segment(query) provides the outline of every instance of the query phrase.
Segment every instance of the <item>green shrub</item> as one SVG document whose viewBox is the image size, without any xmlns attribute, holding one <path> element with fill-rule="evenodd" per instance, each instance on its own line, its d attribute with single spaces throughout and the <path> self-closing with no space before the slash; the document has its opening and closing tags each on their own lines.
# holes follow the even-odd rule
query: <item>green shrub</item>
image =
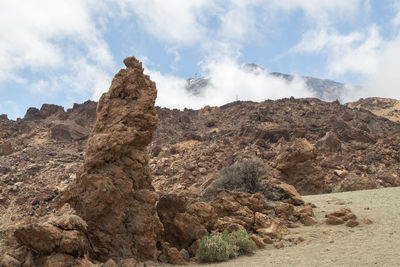
<svg viewBox="0 0 400 267">
<path fill-rule="evenodd" d="M 209 235 L 203 237 L 196 252 L 196 257 L 197 261 L 202 262 L 206 262 L 225 261 L 232 257 L 237 256 L 237 247 L 232 245 L 222 238 L 222 235 L 218 234 L 216 235 Z"/>
<path fill-rule="evenodd" d="M 246 230 L 241 229 L 236 231 L 235 231 L 227 235 L 230 240 L 231 243 L 236 245 L 239 249 L 239 253 L 242 254 L 246 253 L 250 253 L 256 250 L 256 246 L 255 242 L 251 239 L 250 239 L 249 235 Z"/>
<path fill-rule="evenodd" d="M 206 262 L 225 261 L 230 258 L 235 257 L 241 254 L 246 253 L 251 253 L 256 249 L 256 245 L 253 240 L 249 239 L 249 234 L 244 230 L 238 230 L 231 233 L 225 231 L 221 234 L 208 235 L 203 237 L 200 243 L 199 247 L 196 252 L 196 257 L 197 261 L 202 262 Z"/>
</svg>

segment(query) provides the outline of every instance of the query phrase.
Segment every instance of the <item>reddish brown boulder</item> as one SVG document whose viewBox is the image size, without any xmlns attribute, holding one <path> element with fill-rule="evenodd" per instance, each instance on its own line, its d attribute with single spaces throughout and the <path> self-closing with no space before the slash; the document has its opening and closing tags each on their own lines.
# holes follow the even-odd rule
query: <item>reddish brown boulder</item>
<svg viewBox="0 0 400 267">
<path fill-rule="evenodd" d="M 344 222 L 343 218 L 332 216 L 328 216 L 326 222 L 326 224 L 333 225 L 335 225 L 344 224 L 345 220 Z"/>
<path fill-rule="evenodd" d="M 52 216 L 43 222 L 21 226 L 15 230 L 14 235 L 18 242 L 19 243 L 43 255 L 48 255 L 55 253 L 68 254 L 74 256 L 81 256 L 89 249 L 89 244 L 86 237 L 87 231 L 87 227 L 86 222 L 76 215 L 72 209 L 67 205 L 65 205 L 56 216 Z"/>
<path fill-rule="evenodd" d="M 364 224 L 372 224 L 373 223 L 372 220 L 371 220 L 367 218 L 363 218 L 362 221 Z"/>
<path fill-rule="evenodd" d="M 264 248 L 266 245 L 263 240 L 263 239 L 258 236 L 254 234 L 253 233 L 250 237 L 252 241 L 253 240 L 257 247 L 258 248 Z"/>
<path fill-rule="evenodd" d="M 59 266 L 57 267 L 66 266 L 74 266 L 74 257 L 70 255 L 62 254 L 55 254 L 48 256 L 44 261 L 44 266 L 47 267 L 52 267 Z"/>
<path fill-rule="evenodd" d="M 373 189 L 377 188 L 376 181 L 370 177 L 362 176 L 352 174 L 347 176 L 346 177 L 340 184 L 340 189 L 344 191 L 353 191 L 360 190 Z"/>
<path fill-rule="evenodd" d="M 328 219 L 326 219 L 326 224 L 335 225 L 347 223 L 346 225 L 350 227 L 353 227 L 359 224 L 356 220 L 357 218 L 355 214 L 348 208 L 339 208 L 341 209 L 332 212 L 324 216 Z"/>
<path fill-rule="evenodd" d="M 72 139 L 71 135 L 67 126 L 63 124 L 57 124 L 50 129 L 50 134 L 51 138 L 56 140 L 63 141 L 71 141 Z"/>
<path fill-rule="evenodd" d="M 166 241 L 178 249 L 187 248 L 195 241 L 202 238 L 205 235 L 212 229 L 217 220 L 217 215 L 212 206 L 204 202 L 194 202 L 183 196 L 170 194 L 161 197 L 157 205 L 157 209 L 159 217 L 165 229 L 164 236 Z"/>
<path fill-rule="evenodd" d="M 315 159 L 317 155 L 314 145 L 310 144 L 306 139 L 296 139 L 289 150 L 282 153 L 277 157 L 277 168 L 283 171 L 293 169 L 297 164 L 309 161 Z"/>
<path fill-rule="evenodd" d="M 378 180 L 383 186 L 388 187 L 395 187 L 400 186 L 400 176 L 392 173 L 384 173 L 379 175 Z"/>
<path fill-rule="evenodd" d="M 254 224 L 254 229 L 257 230 L 261 228 L 267 228 L 271 226 L 273 222 L 272 217 L 265 214 L 258 212 L 256 212 L 254 216 L 255 217 Z"/>
<path fill-rule="evenodd" d="M 120 265 L 122 267 L 133 267 L 137 266 L 137 260 L 133 258 L 127 258 L 129 259 L 125 259 L 121 260 Z"/>
<path fill-rule="evenodd" d="M 350 219 L 356 219 L 356 215 L 353 214 L 349 208 L 341 208 L 338 210 L 330 213 L 326 216 L 333 216 L 342 218 L 346 221 Z"/>
<path fill-rule="evenodd" d="M 220 220 L 231 223 L 237 224 L 242 226 L 247 230 L 251 229 L 254 223 L 255 218 L 254 216 L 255 212 L 258 212 L 266 214 L 271 208 L 265 204 L 262 198 L 261 194 L 251 194 L 239 192 L 233 192 L 225 190 L 219 190 L 210 204 L 213 206 Z"/>
<path fill-rule="evenodd" d="M 69 122 L 65 122 L 54 125 L 50 130 L 50 137 L 53 139 L 60 141 L 65 141 L 80 140 L 85 139 L 89 136 L 90 132 L 85 128 L 79 125 L 74 122 L 72 123 L 68 121 Z"/>
<path fill-rule="evenodd" d="M 11 267 L 18 267 L 22 266 L 21 262 L 11 256 L 7 254 L 4 254 L 0 256 L 0 266 Z"/>
<path fill-rule="evenodd" d="M 295 187 L 300 194 L 309 194 L 325 192 L 328 190 L 325 184 L 324 179 L 323 172 L 316 162 L 317 153 L 314 145 L 310 143 L 305 139 L 296 139 L 291 146 L 277 156 L 276 161 L 276 168 L 281 171 L 281 179 L 285 182 Z"/>
<path fill-rule="evenodd" d="M 376 136 L 371 134 L 364 130 L 355 128 L 356 127 L 351 127 L 351 128 L 343 130 L 338 132 L 338 137 L 343 141 L 347 142 L 351 141 L 355 141 L 365 143 L 370 143 L 372 144 L 376 142 Z"/>
<path fill-rule="evenodd" d="M 354 227 L 359 225 L 359 222 L 354 219 L 351 219 L 346 222 L 346 226 L 350 227 Z"/>
<path fill-rule="evenodd" d="M 160 239 L 163 228 L 157 215 L 155 205 L 158 200 L 158 196 L 154 191 L 148 166 L 148 155 L 146 147 L 150 142 L 158 120 L 154 104 L 157 93 L 155 83 L 150 80 L 148 76 L 143 74 L 142 64 L 133 57 L 124 59 L 127 69 L 121 69 L 115 76 L 108 92 L 102 95 L 97 106 L 97 119 L 86 145 L 85 158 L 83 171 L 77 175 L 77 182 L 65 196 L 66 200 L 88 224 L 88 237 L 92 245 L 91 256 L 104 261 L 110 258 L 136 258 L 142 260 L 157 260 L 157 249 L 156 244 Z"/>
<path fill-rule="evenodd" d="M 103 267 L 118 267 L 118 266 L 114 260 L 112 259 L 110 259 L 106 261 L 103 265 Z"/>
<path fill-rule="evenodd" d="M 324 137 L 319 140 L 316 144 L 316 146 L 318 149 L 318 150 L 322 152 L 335 153 L 341 152 L 341 142 L 338 137 L 334 132 L 327 132 Z"/>
<path fill-rule="evenodd" d="M 186 260 L 183 257 L 179 251 L 174 247 L 168 249 L 167 256 L 168 262 L 172 264 L 184 265 L 188 264 Z"/>
<path fill-rule="evenodd" d="M 242 127 L 240 131 L 240 135 L 243 136 L 249 137 L 254 140 L 267 140 L 274 143 L 278 141 L 280 138 L 284 138 L 285 140 L 289 140 L 289 130 L 280 126 L 279 124 L 273 123 L 264 122 L 259 125 L 255 126 L 254 125 Z"/>
<path fill-rule="evenodd" d="M 296 205 L 300 205 L 304 204 L 304 202 L 294 186 L 283 182 L 277 179 L 267 178 L 269 179 L 264 179 L 261 188 L 264 190 L 260 190 L 263 196 L 270 200 L 275 201 L 280 201 L 291 204 Z"/>
<path fill-rule="evenodd" d="M 8 155 L 12 153 L 13 152 L 13 148 L 11 144 L 12 143 L 6 142 L 2 142 L 4 143 L 0 143 L 0 156 Z"/>
<path fill-rule="evenodd" d="M 167 262 L 173 264 L 185 265 L 189 262 L 184 258 L 183 253 L 185 250 L 187 254 L 188 252 L 184 249 L 182 249 L 181 252 L 175 247 L 171 246 L 171 244 L 167 242 L 161 242 L 161 253 L 163 254 L 160 254 L 159 259 L 161 262 Z M 188 259 L 189 261 L 189 255 L 187 255 Z"/>
</svg>

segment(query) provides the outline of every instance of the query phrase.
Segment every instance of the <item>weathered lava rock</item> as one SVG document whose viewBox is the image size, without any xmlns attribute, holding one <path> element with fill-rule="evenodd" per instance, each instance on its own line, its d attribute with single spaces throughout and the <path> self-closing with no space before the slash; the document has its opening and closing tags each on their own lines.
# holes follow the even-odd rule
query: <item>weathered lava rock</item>
<svg viewBox="0 0 400 267">
<path fill-rule="evenodd" d="M 13 151 L 12 145 L 10 143 L 6 142 L 4 143 L 0 143 L 0 156 L 8 155 L 12 153 Z"/>
<path fill-rule="evenodd" d="M 87 225 L 80 217 L 74 214 L 75 212 L 66 204 L 56 215 L 51 217 L 45 221 L 40 223 L 30 224 L 17 228 L 14 234 L 18 242 L 24 245 L 42 255 L 49 255 L 53 253 L 60 253 L 75 256 L 81 256 L 86 252 L 89 245 L 86 235 Z"/>
<path fill-rule="evenodd" d="M 115 76 L 108 92 L 102 95 L 97 106 L 97 119 L 86 146 L 86 152 L 83 170 L 78 174 L 76 183 L 66 195 L 65 199 L 88 224 L 88 237 L 92 247 L 91 257 L 104 261 L 110 258 L 136 258 L 142 260 L 156 260 L 158 255 L 156 245 L 164 229 L 157 215 L 156 204 L 158 197 L 151 183 L 151 178 L 148 166 L 148 155 L 146 147 L 150 142 L 158 120 L 154 104 L 157 93 L 155 83 L 150 80 L 148 76 L 143 74 L 142 64 L 133 57 L 124 59 L 127 69 L 121 69 Z"/>
<path fill-rule="evenodd" d="M 348 208 L 342 208 L 340 209 L 332 212 L 326 215 L 326 224 L 331 225 L 335 225 L 344 224 L 346 221 L 346 226 L 353 227 L 359 225 L 358 221 L 356 221 L 357 218 L 355 214 Z"/>
<path fill-rule="evenodd" d="M 198 239 L 200 239 L 211 231 L 218 217 L 212 206 L 204 202 L 197 202 L 184 196 L 180 196 L 172 194 L 168 194 L 160 198 L 160 200 L 157 205 L 157 209 L 159 217 L 165 228 L 165 240 L 173 246 L 179 249 L 188 248 L 192 243 Z"/>
<path fill-rule="evenodd" d="M 277 169 L 282 172 L 282 180 L 290 184 L 295 186 L 300 193 L 313 194 L 320 192 L 327 192 L 323 178 L 322 170 L 314 163 L 317 156 L 317 151 L 314 145 L 310 143 L 304 138 L 300 138 L 295 140 L 291 146 L 285 151 L 278 155 L 276 160 L 277 164 Z"/>
<path fill-rule="evenodd" d="M 327 132 L 324 137 L 319 140 L 316 144 L 317 147 L 319 151 L 321 151 L 331 153 L 337 153 L 341 152 L 341 142 L 337 136 L 334 132 Z"/>
</svg>

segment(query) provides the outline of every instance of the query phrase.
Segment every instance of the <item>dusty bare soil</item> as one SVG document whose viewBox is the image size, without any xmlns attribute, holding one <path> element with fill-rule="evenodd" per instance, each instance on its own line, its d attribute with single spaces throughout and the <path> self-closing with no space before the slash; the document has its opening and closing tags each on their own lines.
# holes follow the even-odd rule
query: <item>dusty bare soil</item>
<svg viewBox="0 0 400 267">
<path fill-rule="evenodd" d="M 189 266 L 216 266 L 220 267 L 231 266 L 245 266 L 249 267 L 258 266 L 400 266 L 400 187 L 380 189 L 307 196 L 303 199 L 314 203 L 318 206 L 314 211 L 319 224 L 312 226 L 293 229 L 291 234 L 283 237 L 282 243 L 286 244 L 284 248 L 278 249 L 271 247 L 257 251 L 254 255 L 241 257 L 227 262 L 215 264 L 193 264 Z M 326 214 L 342 207 L 348 207 L 357 215 L 360 225 L 351 229 L 343 225 L 335 226 L 324 224 Z M 306 240 L 298 245 L 292 245 L 286 240 L 301 236 Z M 362 223 L 364 218 L 370 219 L 374 223 L 370 224 Z"/>
</svg>

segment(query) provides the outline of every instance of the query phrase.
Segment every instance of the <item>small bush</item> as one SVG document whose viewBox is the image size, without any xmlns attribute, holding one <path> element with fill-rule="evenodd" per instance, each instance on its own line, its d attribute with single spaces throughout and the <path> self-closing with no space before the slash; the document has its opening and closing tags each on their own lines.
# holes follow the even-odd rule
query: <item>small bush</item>
<svg viewBox="0 0 400 267">
<path fill-rule="evenodd" d="M 241 254 L 246 253 L 251 253 L 256 249 L 256 245 L 253 240 L 250 239 L 248 233 L 244 230 L 238 230 L 231 233 L 225 231 L 221 234 L 208 235 L 203 237 L 200 243 L 199 247 L 196 252 L 196 257 L 197 261 L 202 262 L 206 262 L 225 261 L 230 258 L 235 257 Z"/>
<path fill-rule="evenodd" d="M 207 198 L 214 194 L 218 189 L 224 189 L 234 191 L 249 193 L 253 194 L 259 192 L 262 186 L 261 178 L 266 172 L 261 161 L 257 159 L 243 159 L 236 162 L 232 165 L 221 170 L 218 177 L 215 180 L 209 187 L 205 193 L 205 197 Z"/>
<path fill-rule="evenodd" d="M 256 246 L 255 242 L 251 239 L 250 238 L 248 233 L 244 230 L 237 230 L 227 235 L 230 240 L 231 243 L 236 245 L 239 249 L 239 253 L 242 254 L 246 253 L 250 253 L 256 250 Z"/>
<path fill-rule="evenodd" d="M 196 252 L 196 257 L 197 261 L 202 262 L 206 262 L 225 261 L 232 257 L 237 256 L 237 247 L 232 245 L 222 238 L 222 235 L 218 234 L 219 235 L 210 235 L 203 237 Z"/>
</svg>

